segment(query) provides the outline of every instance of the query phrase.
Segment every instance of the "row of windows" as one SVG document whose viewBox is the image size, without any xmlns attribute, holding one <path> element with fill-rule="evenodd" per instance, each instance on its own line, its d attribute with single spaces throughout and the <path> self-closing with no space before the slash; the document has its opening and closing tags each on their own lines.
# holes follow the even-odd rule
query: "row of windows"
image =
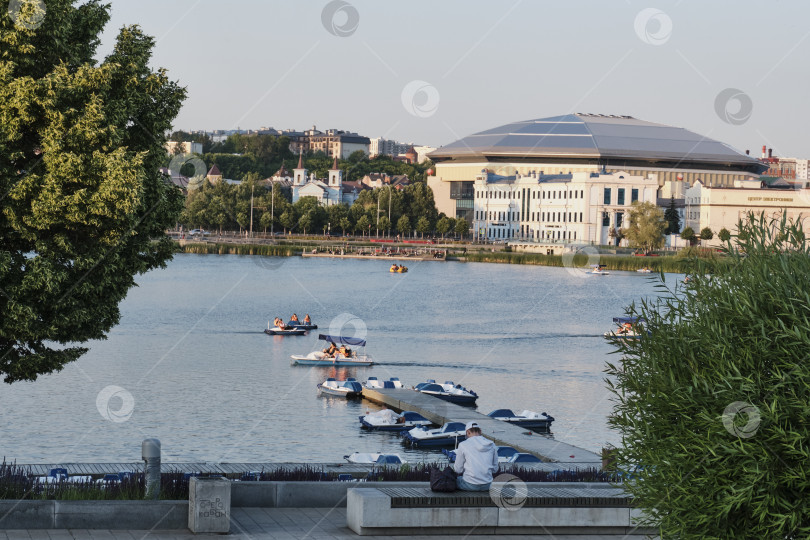
<svg viewBox="0 0 810 540">
<path fill-rule="evenodd" d="M 550 200 L 584 199 L 584 190 L 560 190 L 544 191 L 530 191 L 531 195 L 530 199 L 537 199 L 539 193 L 539 198 Z M 521 191 L 476 191 L 476 198 L 499 199 L 521 199 Z M 617 205 L 623 205 L 627 204 L 626 197 L 626 188 L 617 188 Z M 603 196 L 603 202 L 606 206 L 612 204 L 612 188 L 605 186 Z M 629 204 L 639 200 L 639 188 L 632 188 Z"/>
<path fill-rule="evenodd" d="M 583 222 L 583 212 L 531 212 L 531 221 L 570 222 Z M 517 212 L 513 212 L 475 211 L 475 220 L 481 220 L 486 219 L 490 221 L 496 220 L 499 221 L 512 221 L 517 219 Z"/>
<path fill-rule="evenodd" d="M 532 190 L 529 198 L 534 199 L 542 198 L 543 199 L 584 199 L 584 190 L 572 190 L 538 191 Z M 476 191 L 476 198 L 499 199 L 521 199 L 521 191 L 503 191 L 497 190 L 495 191 Z"/>
<path fill-rule="evenodd" d="M 517 212 L 513 212 L 509 211 L 505 212 L 499 212 L 491 211 L 487 212 L 481 211 L 475 211 L 475 220 L 483 220 L 485 215 L 487 220 L 492 221 L 511 221 L 516 220 Z"/>
<path fill-rule="evenodd" d="M 612 204 L 612 188 L 604 187 L 603 204 L 608 205 Z M 625 195 L 625 188 L 617 188 L 617 200 L 616 204 L 621 206 L 626 204 Z M 636 187 L 631 190 L 631 197 L 630 204 L 639 200 L 639 191 Z"/>
</svg>

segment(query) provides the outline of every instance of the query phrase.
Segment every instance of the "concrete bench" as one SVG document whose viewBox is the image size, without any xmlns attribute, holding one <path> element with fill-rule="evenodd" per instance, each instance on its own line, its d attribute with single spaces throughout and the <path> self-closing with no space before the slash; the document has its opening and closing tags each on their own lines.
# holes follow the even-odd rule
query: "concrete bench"
<svg viewBox="0 0 810 540">
<path fill-rule="evenodd" d="M 556 486 L 551 483 L 535 483 L 510 488 L 495 484 L 490 492 L 470 492 L 436 493 L 427 488 L 354 488 L 349 490 L 347 504 L 347 526 L 359 535 L 385 535 L 468 534 L 597 535 L 603 538 L 641 539 L 655 534 L 655 529 L 637 529 L 632 520 L 640 515 L 632 506 L 632 500 L 623 489 L 608 485 Z"/>
</svg>

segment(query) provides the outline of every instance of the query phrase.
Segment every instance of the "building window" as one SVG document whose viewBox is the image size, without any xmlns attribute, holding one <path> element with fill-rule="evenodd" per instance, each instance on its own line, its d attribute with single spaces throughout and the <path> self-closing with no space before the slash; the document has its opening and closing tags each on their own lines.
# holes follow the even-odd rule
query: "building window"
<svg viewBox="0 0 810 540">
<path fill-rule="evenodd" d="M 639 200 L 639 190 L 637 189 L 632 189 L 631 192 L 631 204 Z"/>
<path fill-rule="evenodd" d="M 617 193 L 617 204 L 620 205 L 624 205 L 625 203 L 625 189 L 623 188 L 618 188 Z"/>
<path fill-rule="evenodd" d="M 620 229 L 623 225 L 623 212 L 618 212 L 616 215 L 616 227 Z"/>
<path fill-rule="evenodd" d="M 603 226 L 609 226 L 610 224 L 610 216 L 608 212 L 603 212 L 603 216 L 602 223 Z M 610 188 L 605 188 L 608 189 Z"/>
<path fill-rule="evenodd" d="M 580 212 L 579 217 L 579 222 L 582 222 L 583 220 L 583 214 L 584 213 Z"/>
<path fill-rule="evenodd" d="M 604 197 L 603 204 L 607 205 L 611 204 L 611 188 L 604 188 Z"/>
</svg>

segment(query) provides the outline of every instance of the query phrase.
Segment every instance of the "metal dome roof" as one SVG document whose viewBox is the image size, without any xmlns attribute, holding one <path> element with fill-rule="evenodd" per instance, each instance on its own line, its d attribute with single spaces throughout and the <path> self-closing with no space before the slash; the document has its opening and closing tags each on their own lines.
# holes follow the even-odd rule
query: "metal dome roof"
<svg viewBox="0 0 810 540">
<path fill-rule="evenodd" d="M 647 161 L 700 162 L 742 166 L 748 168 L 759 164 L 758 160 L 739 152 L 726 144 L 684 129 L 645 121 L 628 116 L 622 116 L 578 113 L 553 117 L 515 122 L 470 135 L 433 151 L 428 157 L 440 161 L 452 159 L 509 157 L 522 159 L 537 158 L 609 159 L 614 158 Z"/>
</svg>

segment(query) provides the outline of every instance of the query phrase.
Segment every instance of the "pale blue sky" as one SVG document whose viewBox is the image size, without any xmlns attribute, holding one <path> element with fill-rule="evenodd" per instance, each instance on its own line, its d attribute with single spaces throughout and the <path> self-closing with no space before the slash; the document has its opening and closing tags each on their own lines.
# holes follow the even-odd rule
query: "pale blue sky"
<svg viewBox="0 0 810 540">
<path fill-rule="evenodd" d="M 444 145 L 468 134 L 513 121 L 577 112 L 632 115 L 640 119 L 683 127 L 758 155 L 762 144 L 774 147 L 776 155 L 810 158 L 808 139 L 810 80 L 810 4 L 802 1 L 748 2 L 683 0 L 679 2 L 624 1 L 550 2 L 535 0 L 476 1 L 460 0 L 393 2 L 378 0 L 347 0 L 348 7 L 336 12 L 332 28 L 351 35 L 340 37 L 327 31 L 321 16 L 329 1 L 218 0 L 112 0 L 112 18 L 100 54 L 106 54 L 120 25 L 137 23 L 157 39 L 153 65 L 165 67 L 190 93 L 176 123 L 178 129 L 280 128 L 337 128 L 419 144 Z M 750 98 L 751 111 L 739 111 L 740 101 L 729 102 L 726 122 L 716 113 L 716 97 L 727 88 L 737 88 Z M 416 90 L 403 106 L 403 89 Z M 355 29 L 352 9 L 360 17 Z"/>
</svg>

